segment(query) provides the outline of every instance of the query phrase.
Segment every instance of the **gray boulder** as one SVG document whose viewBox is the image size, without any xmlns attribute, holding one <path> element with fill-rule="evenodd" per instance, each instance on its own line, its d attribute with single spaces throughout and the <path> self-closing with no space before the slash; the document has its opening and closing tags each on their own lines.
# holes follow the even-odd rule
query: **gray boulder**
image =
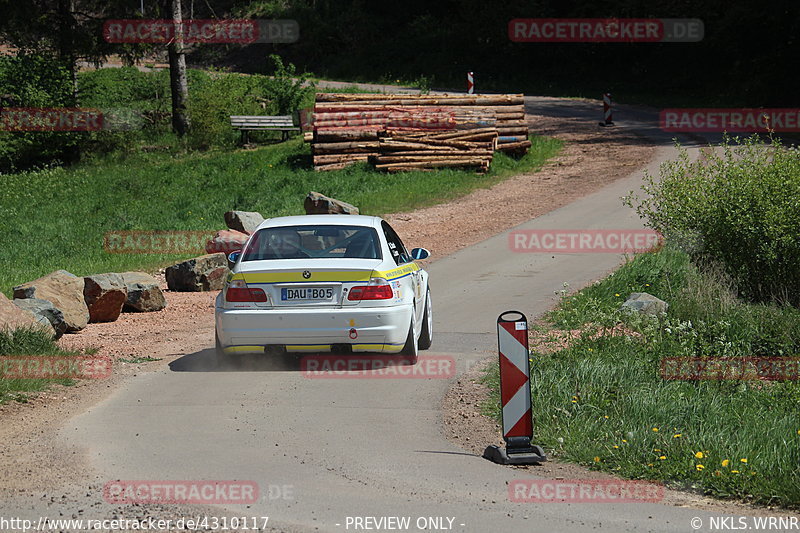
<svg viewBox="0 0 800 533">
<path fill-rule="evenodd" d="M 49 320 L 43 316 L 35 314 L 21 307 L 16 305 L 2 293 L 0 291 L 0 330 L 9 329 L 36 327 L 42 327 L 51 334 L 56 334 Z"/>
<path fill-rule="evenodd" d="M 127 299 L 127 290 L 122 275 L 115 273 L 107 273 L 84 277 L 84 299 L 89 311 L 90 323 L 109 322 L 117 320 Z"/>
<path fill-rule="evenodd" d="M 43 326 L 46 324 L 52 332 L 55 338 L 59 338 L 65 333 L 69 331 L 68 325 L 61 310 L 55 306 L 51 301 L 35 298 L 27 298 L 25 299 L 15 299 L 12 303 L 20 309 L 30 313 L 37 317 L 37 322 Z"/>
<path fill-rule="evenodd" d="M 174 291 L 193 292 L 222 290 L 228 272 L 226 255 L 222 253 L 218 253 L 200 256 L 169 267 L 165 271 L 166 279 L 169 289 Z"/>
<path fill-rule="evenodd" d="M 344 214 L 359 215 L 359 209 L 351 204 L 325 196 L 312 190 L 305 199 L 304 206 L 306 214 Z"/>
<path fill-rule="evenodd" d="M 30 282 L 14 287 L 14 299 L 28 299 L 35 298 L 49 301 L 62 313 L 68 332 L 78 331 L 86 327 L 89 319 L 89 312 L 84 299 L 84 279 L 76 276 L 64 270 L 59 270 Z"/>
<path fill-rule="evenodd" d="M 632 293 L 625 302 L 621 305 L 620 309 L 638 312 L 644 314 L 656 316 L 661 313 L 666 313 L 668 308 L 668 303 L 660 299 L 647 293 Z"/>
<path fill-rule="evenodd" d="M 160 288 L 158 280 L 148 274 L 141 272 L 126 272 L 121 274 L 127 293 L 127 298 L 123 310 L 128 311 L 132 311 L 149 312 L 158 311 L 166 307 L 166 301 Z"/>
<path fill-rule="evenodd" d="M 256 229 L 265 219 L 260 213 L 256 212 L 232 211 L 224 213 L 224 218 L 227 226 L 229 229 L 245 233 L 249 235 L 253 233 Z"/>
</svg>

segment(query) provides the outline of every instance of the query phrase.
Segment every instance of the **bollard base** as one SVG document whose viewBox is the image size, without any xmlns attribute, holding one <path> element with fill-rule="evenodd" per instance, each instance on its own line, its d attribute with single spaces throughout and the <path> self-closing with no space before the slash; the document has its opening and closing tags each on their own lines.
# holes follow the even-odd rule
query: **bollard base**
<svg viewBox="0 0 800 533">
<path fill-rule="evenodd" d="M 544 451 L 540 446 L 534 445 L 529 448 L 509 453 L 507 450 L 496 445 L 490 445 L 484 450 L 483 457 L 498 464 L 515 465 L 538 464 L 547 461 Z"/>
</svg>

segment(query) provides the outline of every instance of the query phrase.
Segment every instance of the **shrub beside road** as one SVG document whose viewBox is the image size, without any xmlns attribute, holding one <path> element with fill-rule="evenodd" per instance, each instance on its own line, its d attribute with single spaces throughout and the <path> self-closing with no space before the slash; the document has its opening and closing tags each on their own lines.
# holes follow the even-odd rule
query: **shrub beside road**
<svg viewBox="0 0 800 533">
<path fill-rule="evenodd" d="M 666 235 L 666 247 L 632 259 L 607 278 L 570 296 L 565 287 L 559 306 L 545 317 L 545 325 L 533 332 L 531 376 L 535 439 L 555 457 L 630 478 L 663 481 L 671 487 L 769 505 L 798 508 L 800 491 L 800 310 L 787 302 L 797 303 L 798 213 L 800 166 L 797 151 L 776 145 L 763 146 L 750 139 L 737 148 L 726 143 L 695 163 L 685 158 L 662 166 L 661 179 L 650 179 L 644 189 L 649 194 L 638 209 L 650 226 Z M 651 317 L 619 310 L 631 293 L 648 293 L 669 303 L 668 312 Z M 498 370 L 495 365 L 485 376 L 493 395 L 484 412 L 499 418 Z M 730 370 L 748 367 L 749 374 Z M 669 364 L 684 370 L 671 373 Z"/>
</svg>

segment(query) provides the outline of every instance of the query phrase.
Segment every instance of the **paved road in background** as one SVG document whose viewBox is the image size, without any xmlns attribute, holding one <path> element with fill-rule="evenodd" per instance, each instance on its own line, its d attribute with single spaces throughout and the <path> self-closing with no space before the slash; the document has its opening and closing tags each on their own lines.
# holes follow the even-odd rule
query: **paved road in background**
<svg viewBox="0 0 800 533">
<path fill-rule="evenodd" d="M 438 379 L 309 379 L 288 362 L 258 363 L 243 371 L 210 371 L 213 331 L 197 331 L 209 339 L 209 349 L 182 357 L 167 370 L 137 376 L 94 408 L 68 422 L 59 434 L 67 443 L 84 447 L 94 468 L 109 480 L 254 480 L 267 494 L 270 487 L 291 486 L 291 498 L 266 499 L 249 507 L 230 507 L 228 511 L 249 516 L 270 516 L 270 525 L 286 531 L 347 531 L 347 517 L 388 516 L 433 517 L 453 517 L 452 531 L 474 532 L 690 531 L 690 519 L 705 512 L 656 504 L 525 504 L 509 502 L 507 485 L 513 479 L 534 477 L 527 472 L 495 465 L 456 446 L 444 438 L 440 403 L 451 381 Z M 573 290 L 601 277 L 621 262 L 621 256 L 604 254 L 522 254 L 510 252 L 507 231 L 429 265 L 434 301 L 435 341 L 427 355 L 453 356 L 459 371 L 495 353 L 494 323 L 499 312 L 515 308 L 534 318 L 546 310 L 565 281 Z M 642 169 L 598 192 L 524 224 L 515 229 L 642 228 L 634 213 L 621 205 L 620 197 L 640 185 Z M 669 138 L 657 131 L 657 113 L 643 109 L 623 108 L 616 111 L 617 128 L 634 129 L 660 145 L 647 170 L 656 172 L 659 163 L 675 155 Z M 601 113 L 598 102 L 528 97 L 527 112 L 597 121 Z"/>
</svg>

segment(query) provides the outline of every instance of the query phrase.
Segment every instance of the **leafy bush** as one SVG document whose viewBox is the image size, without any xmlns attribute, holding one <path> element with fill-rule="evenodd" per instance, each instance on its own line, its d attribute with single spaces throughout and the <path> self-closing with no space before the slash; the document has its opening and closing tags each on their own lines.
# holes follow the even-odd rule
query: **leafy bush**
<svg viewBox="0 0 800 533">
<path fill-rule="evenodd" d="M 754 301 L 779 301 L 800 305 L 800 238 L 800 152 L 795 148 L 783 147 L 777 139 L 764 146 L 755 136 L 743 141 L 726 139 L 721 145 L 708 150 L 704 158 L 691 160 L 686 150 L 681 148 L 679 159 L 662 165 L 660 180 L 648 175 L 643 189 L 646 194 L 636 209 L 649 226 L 685 248 L 699 265 L 719 264 L 733 281 L 740 295 Z"/>
<path fill-rule="evenodd" d="M 196 149 L 208 149 L 212 147 L 232 147 L 237 137 L 237 132 L 230 127 L 229 115 L 259 115 L 265 113 L 259 101 L 261 94 L 256 77 L 216 72 L 201 82 L 190 84 L 188 109 L 190 114 L 189 146 Z"/>
<path fill-rule="evenodd" d="M 71 80 L 67 69 L 53 59 L 40 55 L 31 55 L 22 53 L 14 57 L 0 57 L 0 93 L 5 101 L 0 104 L 10 107 L 60 107 L 74 105 Z M 0 132 L 0 174 L 37 165 L 62 161 L 68 158 L 70 151 L 74 151 L 81 139 L 81 134 L 48 132 Z"/>
<path fill-rule="evenodd" d="M 297 74 L 295 65 L 289 63 L 285 65 L 278 55 L 273 54 L 269 56 L 274 68 L 273 76 L 268 77 L 258 76 L 258 80 L 266 98 L 270 101 L 269 114 L 276 115 L 287 115 L 296 113 L 300 108 L 303 101 L 308 94 L 313 92 L 315 87 L 314 83 L 309 81 L 310 74 Z"/>
<path fill-rule="evenodd" d="M 169 75 L 168 71 L 143 72 L 134 67 L 123 67 L 121 68 L 105 68 L 81 73 L 79 77 L 79 92 L 82 105 L 90 107 L 112 107 L 129 106 L 139 111 L 160 110 L 170 110 L 170 98 Z"/>
</svg>

